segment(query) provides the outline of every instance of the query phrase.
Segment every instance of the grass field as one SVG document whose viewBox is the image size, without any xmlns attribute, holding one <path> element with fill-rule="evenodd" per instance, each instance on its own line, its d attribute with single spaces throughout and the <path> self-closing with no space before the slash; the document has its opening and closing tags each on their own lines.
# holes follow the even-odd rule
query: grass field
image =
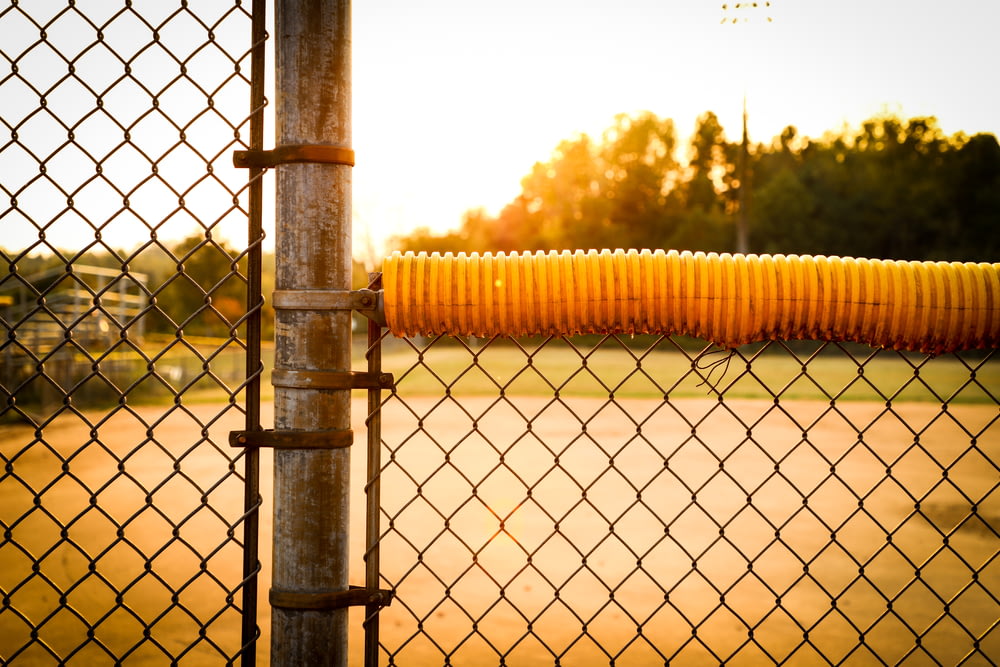
<svg viewBox="0 0 1000 667">
<path fill-rule="evenodd" d="M 705 354 L 697 341 L 646 336 L 580 337 L 567 339 L 465 340 L 444 338 L 412 344 L 389 336 L 383 344 L 383 369 L 394 373 L 402 391 L 412 395 L 450 393 L 480 396 L 498 394 L 534 396 L 558 394 L 566 396 L 648 398 L 700 398 L 721 393 L 728 398 L 807 400 L 995 403 L 1000 385 L 1000 358 L 982 352 L 929 358 L 923 355 L 803 342 L 739 348 L 731 358 L 717 348 Z M 215 402 L 226 387 L 235 392 L 243 379 L 245 350 L 228 339 L 205 340 L 190 348 L 175 343 L 148 350 L 156 375 L 150 373 L 149 362 L 135 353 L 109 357 L 100 370 L 116 386 L 127 390 L 130 405 L 171 404 L 179 391 L 186 403 Z M 93 376 L 92 365 L 81 356 L 74 363 L 50 364 L 49 373 L 64 386 L 74 386 L 74 403 L 84 408 L 114 407 L 117 397 L 104 380 Z M 36 377 L 18 396 L 18 402 L 28 413 L 44 417 L 45 411 L 62 407 L 62 396 L 49 382 Z M 269 376 L 273 361 L 273 345 L 263 345 L 262 399 L 274 398 Z M 355 369 L 364 369 L 366 345 L 363 335 L 354 335 L 353 362 Z M 205 360 L 210 359 L 211 374 L 206 373 Z M 35 373 L 34 366 L 19 371 Z"/>
<path fill-rule="evenodd" d="M 726 364 L 727 353 L 717 350 L 699 357 L 702 348 L 682 348 L 662 338 L 625 336 L 544 341 L 546 339 L 478 341 L 465 345 L 442 339 L 414 347 L 389 338 L 383 352 L 383 368 L 396 373 L 402 391 L 412 394 L 440 393 L 446 389 L 458 394 L 487 395 L 503 392 L 509 395 L 550 395 L 557 390 L 561 395 L 642 398 L 700 398 L 722 392 L 727 398 L 871 401 L 994 403 L 1000 383 L 1000 361 L 981 353 L 936 357 L 851 346 L 794 343 L 787 347 L 777 344 L 740 348 Z"/>
</svg>

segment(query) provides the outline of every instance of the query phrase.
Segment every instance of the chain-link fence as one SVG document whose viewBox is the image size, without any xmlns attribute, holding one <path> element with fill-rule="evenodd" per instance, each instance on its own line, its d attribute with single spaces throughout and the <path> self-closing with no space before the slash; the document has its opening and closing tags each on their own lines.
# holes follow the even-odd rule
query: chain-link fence
<svg viewBox="0 0 1000 667">
<path fill-rule="evenodd" d="M 992 351 L 932 357 L 835 343 L 773 342 L 722 353 L 678 337 L 603 337 L 470 340 L 453 338 L 382 340 L 382 367 L 395 375 L 397 388 L 382 403 L 380 586 L 395 589 L 397 599 L 380 615 L 381 658 L 389 664 L 613 665 L 800 664 L 994 664 L 1000 660 L 1000 540 L 1000 428 L 998 421 L 1000 367 Z"/>
<path fill-rule="evenodd" d="M 369 423 L 381 429 L 381 447 L 369 452 L 381 526 L 370 516 L 368 588 L 392 588 L 397 597 L 366 634 L 387 664 L 629 664 L 888 663 L 986 664 L 1000 661 L 998 434 L 1000 371 L 993 352 L 928 357 L 832 343 L 771 343 L 715 354 L 681 338 L 605 336 L 584 338 L 379 340 L 371 363 L 397 378 L 392 393 L 369 404 Z M 242 173 L 231 167 L 234 149 L 261 149 L 263 2 L 11 2 L 0 9 L 0 248 L 7 270 L 0 275 L 0 528 L 0 661 L 13 664 L 253 663 L 256 640 L 258 457 L 226 446 L 229 431 L 260 429 L 261 284 L 260 170 Z"/>
<path fill-rule="evenodd" d="M 6 664 L 222 664 L 235 662 L 255 642 L 257 461 L 227 446 L 228 431 L 258 427 L 261 238 L 259 213 L 248 216 L 257 186 L 231 164 L 233 150 L 259 146 L 262 86 L 251 92 L 251 69 L 262 74 L 263 2 L 200 2 L 12 0 L 0 9 L 0 247 L 5 267 L 0 276 L 0 509 L 0 661 Z"/>
</svg>

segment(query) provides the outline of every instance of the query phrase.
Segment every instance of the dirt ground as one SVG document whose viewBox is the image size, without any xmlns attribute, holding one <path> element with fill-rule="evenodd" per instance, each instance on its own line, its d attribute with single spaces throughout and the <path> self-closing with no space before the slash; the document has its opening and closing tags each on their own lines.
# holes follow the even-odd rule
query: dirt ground
<svg viewBox="0 0 1000 667">
<path fill-rule="evenodd" d="M 1000 431 L 996 406 L 885 405 L 796 402 L 685 400 L 667 402 L 479 398 L 457 401 L 426 398 L 387 401 L 384 418 L 382 584 L 397 590 L 397 600 L 382 614 L 382 643 L 400 665 L 485 664 L 533 665 L 650 664 L 758 664 L 787 659 L 790 665 L 836 662 L 931 664 L 924 648 L 947 665 L 973 651 L 972 665 L 1000 661 L 1000 631 L 989 631 L 1000 617 L 998 548 Z M 97 626 L 96 639 L 74 654 L 69 664 L 111 664 L 108 654 L 132 650 L 124 664 L 159 664 L 198 637 L 198 626 L 185 609 L 209 624 L 208 637 L 182 657 L 181 664 L 207 664 L 239 646 L 239 616 L 226 601 L 226 589 L 239 582 L 241 550 L 226 538 L 226 524 L 240 515 L 242 485 L 223 454 L 200 440 L 202 431 L 228 455 L 227 432 L 241 428 L 242 415 L 215 405 L 196 405 L 163 416 L 163 408 L 141 408 L 97 424 L 98 415 L 60 418 L 45 430 L 45 448 L 26 427 L 0 429 L 0 453 L 12 460 L 0 486 L 0 519 L 11 534 L 0 546 L 0 583 L 15 611 L 0 611 L 0 656 L 7 658 L 30 637 L 20 614 L 42 625 L 41 639 L 63 656 L 87 638 L 82 618 Z M 267 454 L 262 460 L 261 581 L 261 664 L 267 664 L 271 468 Z M 359 444 L 352 459 L 352 581 L 363 583 L 365 458 Z M 56 664 L 37 644 L 11 664 Z M 360 612 L 352 612 L 352 665 L 361 660 Z M 355 432 L 364 433 L 365 401 L 353 405 Z M 142 623 L 152 624 L 151 639 L 143 641 Z M 96 436 L 102 444 L 73 454 Z M 262 422 L 271 424 L 271 406 L 266 404 Z M 976 654 L 972 636 L 985 635 Z M 42 563 L 36 574 L 27 553 Z"/>
</svg>

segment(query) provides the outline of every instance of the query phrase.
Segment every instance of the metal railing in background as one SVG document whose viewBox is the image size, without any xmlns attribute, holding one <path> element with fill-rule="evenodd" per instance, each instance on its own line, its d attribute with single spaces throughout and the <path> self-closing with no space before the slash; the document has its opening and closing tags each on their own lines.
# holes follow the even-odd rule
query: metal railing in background
<svg viewBox="0 0 1000 667">
<path fill-rule="evenodd" d="M 1000 658 L 1000 461 L 1000 368 L 994 350 L 934 357 L 837 343 L 775 341 L 722 352 L 683 338 L 611 335 L 571 338 L 378 338 L 382 369 L 393 373 L 397 384 L 381 403 L 380 526 L 368 553 L 380 559 L 381 586 L 395 591 L 395 602 L 381 613 L 379 642 L 382 664 L 619 665 L 646 664 L 995 664 Z"/>
<path fill-rule="evenodd" d="M 212 664 L 253 663 L 256 637 L 258 467 L 256 453 L 229 449 L 228 431 L 259 427 L 261 233 L 259 169 L 248 176 L 232 166 L 233 150 L 262 147 L 264 2 L 132 2 L 119 3 L 9 2 L 0 10 L 0 248 L 5 269 L 0 278 L 0 522 L 0 662 L 7 664 Z"/>
</svg>

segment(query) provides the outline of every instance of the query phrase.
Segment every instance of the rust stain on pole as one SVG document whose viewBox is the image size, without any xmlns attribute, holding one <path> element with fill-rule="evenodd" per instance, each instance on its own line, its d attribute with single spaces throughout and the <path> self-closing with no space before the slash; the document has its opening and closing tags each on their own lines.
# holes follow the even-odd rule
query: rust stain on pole
<svg viewBox="0 0 1000 667">
<path fill-rule="evenodd" d="M 350 0 L 278 0 L 275 10 L 276 77 L 276 145 L 309 144 L 351 146 Z M 325 593 L 348 589 L 349 449 L 309 451 L 281 450 L 274 453 L 274 545 L 272 590 L 293 594 Z M 276 281 L 277 290 L 312 289 L 351 289 L 351 175 L 349 165 L 295 163 L 277 166 Z M 350 369 L 350 312 L 279 310 L 276 314 L 275 371 L 346 371 Z M 277 607 L 273 608 L 271 662 L 275 665 L 347 665 L 347 609 L 301 609 Z M 350 427 L 350 390 L 275 387 L 275 429 L 282 430 L 346 429 Z"/>
</svg>

